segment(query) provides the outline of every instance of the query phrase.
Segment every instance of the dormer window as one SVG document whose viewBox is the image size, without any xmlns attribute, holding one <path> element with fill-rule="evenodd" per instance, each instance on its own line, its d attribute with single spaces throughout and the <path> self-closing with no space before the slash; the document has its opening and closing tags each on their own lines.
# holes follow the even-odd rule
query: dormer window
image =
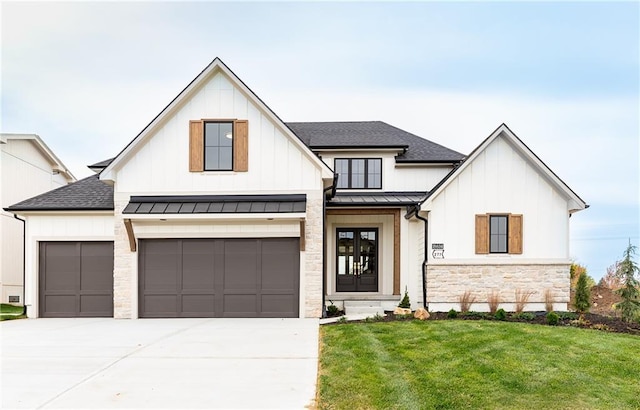
<svg viewBox="0 0 640 410">
<path fill-rule="evenodd" d="M 335 159 L 335 171 L 338 175 L 337 189 L 382 189 L 382 158 L 352 158 L 344 159 L 340 159 Z"/>
</svg>

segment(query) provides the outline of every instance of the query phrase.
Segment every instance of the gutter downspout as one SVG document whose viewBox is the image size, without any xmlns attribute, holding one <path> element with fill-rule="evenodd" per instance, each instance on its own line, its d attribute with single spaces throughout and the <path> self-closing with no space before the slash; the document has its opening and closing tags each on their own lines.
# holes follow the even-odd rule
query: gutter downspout
<svg viewBox="0 0 640 410">
<path fill-rule="evenodd" d="M 323 240 L 322 265 L 323 276 L 322 281 L 322 318 L 326 318 L 326 301 L 325 297 L 326 293 L 326 288 L 325 288 L 327 272 L 326 255 L 326 245 L 327 241 L 326 236 L 326 201 L 327 203 L 326 193 L 331 190 L 330 198 L 334 197 L 336 193 L 338 174 L 334 173 L 333 184 L 323 190 L 323 202 L 322 225 Z"/>
<path fill-rule="evenodd" d="M 427 278 L 428 250 L 428 220 L 425 218 L 419 215 L 419 205 L 416 205 L 415 212 L 415 217 L 420 220 L 424 222 L 424 260 L 422 266 L 422 280 L 423 302 L 423 307 L 428 311 L 427 304 L 427 284 L 426 286 Z"/>
<path fill-rule="evenodd" d="M 23 278 L 22 295 L 23 311 L 23 315 L 27 316 L 27 307 L 25 297 L 26 299 L 26 220 L 20 218 L 14 213 L 14 218 L 22 222 L 23 226 L 23 263 L 22 274 Z"/>
</svg>

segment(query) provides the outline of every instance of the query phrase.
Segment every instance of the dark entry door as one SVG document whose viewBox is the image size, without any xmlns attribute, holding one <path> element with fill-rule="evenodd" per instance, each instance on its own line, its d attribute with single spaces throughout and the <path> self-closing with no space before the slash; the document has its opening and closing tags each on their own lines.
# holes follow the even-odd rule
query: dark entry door
<svg viewBox="0 0 640 410">
<path fill-rule="evenodd" d="M 336 291 L 341 292 L 378 292 L 378 228 L 338 228 L 336 232 L 337 243 L 336 256 L 337 254 L 336 279 Z"/>
</svg>

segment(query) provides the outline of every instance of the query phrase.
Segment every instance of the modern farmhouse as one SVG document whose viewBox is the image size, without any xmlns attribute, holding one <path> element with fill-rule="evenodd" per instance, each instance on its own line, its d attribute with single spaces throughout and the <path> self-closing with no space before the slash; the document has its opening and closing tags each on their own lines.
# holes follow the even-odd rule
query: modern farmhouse
<svg viewBox="0 0 640 410">
<path fill-rule="evenodd" d="M 90 166 L 97 174 L 6 208 L 26 220 L 26 301 L 29 317 L 112 316 L 120 318 L 187 317 L 320 317 L 329 302 L 345 308 L 347 313 L 393 309 L 407 290 L 414 308 L 424 307 L 436 312 L 458 307 L 459 297 L 467 291 L 476 297 L 473 310 L 488 310 L 488 295 L 497 292 L 506 311 L 513 308 L 516 292 L 530 294 L 528 310 L 543 309 L 546 294 L 560 311 L 566 309 L 569 298 L 569 222 L 572 214 L 588 206 L 503 123 L 467 156 L 383 122 L 284 122 L 217 57 L 115 157 Z"/>
</svg>

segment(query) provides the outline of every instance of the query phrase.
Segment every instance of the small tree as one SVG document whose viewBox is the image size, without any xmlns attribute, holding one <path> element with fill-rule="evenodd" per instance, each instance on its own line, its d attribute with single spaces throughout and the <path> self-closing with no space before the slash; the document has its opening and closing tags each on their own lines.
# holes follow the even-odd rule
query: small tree
<svg viewBox="0 0 640 410">
<path fill-rule="evenodd" d="M 401 308 L 410 309 L 411 304 L 410 301 L 407 289 L 406 287 L 403 299 L 401 301 L 398 306 Z"/>
<path fill-rule="evenodd" d="M 586 272 L 580 275 L 576 287 L 575 301 L 574 303 L 576 310 L 581 314 L 588 312 L 591 304 L 590 299 L 591 299 L 590 290 L 589 286 Z"/>
<path fill-rule="evenodd" d="M 615 290 L 619 289 L 623 286 L 621 278 L 618 276 L 619 264 L 621 262 L 617 262 L 607 267 L 607 273 L 601 279 L 598 283 L 599 286 Z"/>
<path fill-rule="evenodd" d="M 573 262 L 570 268 L 570 284 L 572 289 L 576 289 L 579 278 L 583 273 L 587 273 L 586 267 L 580 264 Z M 589 288 L 590 288 L 596 285 L 595 281 L 591 276 L 587 275 L 587 283 Z"/>
<path fill-rule="evenodd" d="M 629 322 L 634 320 L 640 313 L 640 283 L 636 276 L 640 271 L 638 266 L 633 259 L 636 252 L 637 248 L 630 243 L 623 254 L 624 258 L 618 265 L 618 276 L 621 280 L 623 286 L 616 291 L 622 298 L 623 300 L 616 305 L 616 309 L 620 310 L 623 319 Z"/>
</svg>

